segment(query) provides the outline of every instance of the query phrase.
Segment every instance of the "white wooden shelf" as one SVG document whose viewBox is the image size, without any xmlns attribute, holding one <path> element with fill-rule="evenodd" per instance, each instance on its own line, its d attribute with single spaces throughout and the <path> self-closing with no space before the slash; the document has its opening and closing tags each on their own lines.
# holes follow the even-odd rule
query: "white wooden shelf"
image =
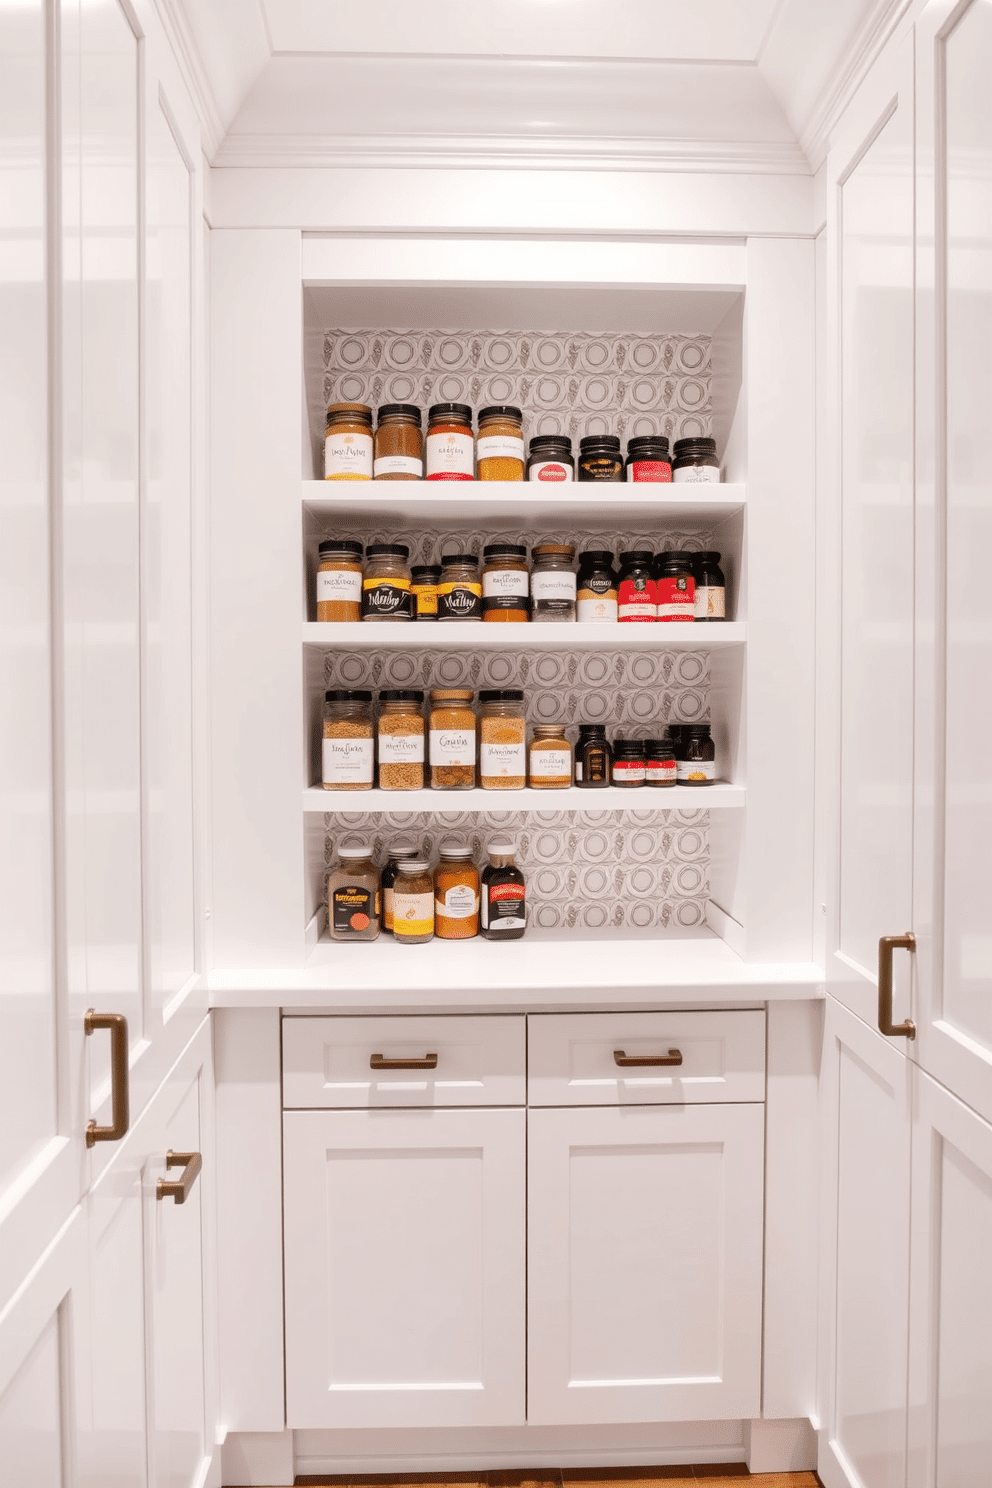
<svg viewBox="0 0 992 1488">
<path fill-rule="evenodd" d="M 303 622 L 302 640 L 306 646 L 330 650 L 398 650 L 434 648 L 457 650 L 496 650 L 515 649 L 571 650 L 706 651 L 743 646 L 746 642 L 746 622 L 738 621 L 700 625 L 684 622 L 660 623 L 526 623 L 507 624 L 462 621 L 440 622 L 310 622 Z"/>
<path fill-rule="evenodd" d="M 745 786 L 718 781 L 709 787 L 678 786 L 664 790 L 646 786 L 635 790 L 615 786 L 593 789 L 578 787 L 556 790 L 488 790 L 480 789 L 449 791 L 428 789 L 409 791 L 341 791 L 315 786 L 303 790 L 304 813 L 333 813 L 358 812 L 376 815 L 400 812 L 436 814 L 469 811 L 564 811 L 570 813 L 608 809 L 637 811 L 661 809 L 696 810 L 722 808 L 742 808 L 747 803 Z"/>
</svg>

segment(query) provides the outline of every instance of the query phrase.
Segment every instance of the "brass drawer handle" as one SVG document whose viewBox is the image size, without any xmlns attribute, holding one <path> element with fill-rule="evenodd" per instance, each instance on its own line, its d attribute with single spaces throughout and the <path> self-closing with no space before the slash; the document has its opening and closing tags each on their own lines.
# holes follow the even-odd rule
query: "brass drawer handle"
<svg viewBox="0 0 992 1488">
<path fill-rule="evenodd" d="M 894 949 L 905 949 L 915 953 L 916 945 L 915 936 L 911 931 L 903 935 L 880 937 L 878 947 L 878 1026 L 881 1033 L 887 1036 L 896 1036 L 916 1039 L 916 1025 L 911 1019 L 897 1025 L 892 1022 L 892 960 Z"/>
<path fill-rule="evenodd" d="M 616 1065 L 622 1067 L 655 1066 L 681 1066 L 684 1058 L 678 1049 L 670 1049 L 667 1055 L 632 1056 L 628 1057 L 623 1050 L 614 1050 L 614 1060 Z"/>
<path fill-rule="evenodd" d="M 184 1170 L 180 1179 L 172 1182 L 159 1178 L 156 1189 L 156 1200 L 172 1198 L 177 1205 L 183 1204 L 191 1192 L 202 1169 L 202 1155 L 198 1152 L 175 1152 L 171 1150 L 166 1153 L 166 1168 L 170 1169 L 180 1167 Z"/>
<path fill-rule="evenodd" d="M 86 1145 L 89 1149 L 98 1142 L 120 1140 L 129 1130 L 129 1076 L 127 1019 L 124 1015 L 115 1013 L 101 1014 L 90 1008 L 85 1015 L 84 1030 L 87 1037 L 99 1030 L 109 1030 L 111 1037 L 111 1074 L 112 1120 L 108 1126 L 99 1126 L 93 1118 L 86 1127 Z"/>
<path fill-rule="evenodd" d="M 370 1069 L 375 1070 L 385 1071 L 396 1070 L 436 1069 L 438 1061 L 438 1054 L 429 1052 L 421 1059 L 389 1059 L 378 1053 L 373 1053 L 370 1058 Z"/>
</svg>

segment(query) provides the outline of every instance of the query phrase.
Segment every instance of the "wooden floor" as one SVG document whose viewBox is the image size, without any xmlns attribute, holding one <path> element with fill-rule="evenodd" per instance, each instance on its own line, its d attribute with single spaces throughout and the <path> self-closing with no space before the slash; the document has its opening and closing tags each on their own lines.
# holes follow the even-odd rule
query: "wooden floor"
<svg viewBox="0 0 992 1488">
<path fill-rule="evenodd" d="M 295 1479 L 297 1485 L 310 1485 L 314 1488 L 449 1488 L 540 1488 L 657 1488 L 693 1488 L 702 1482 L 709 1488 L 740 1488 L 746 1483 L 752 1488 L 820 1488 L 820 1481 L 814 1471 L 751 1475 L 744 1466 L 736 1463 L 670 1467 L 529 1471 L 491 1471 L 487 1473 L 386 1475 L 321 1476 L 300 1475 Z"/>
</svg>

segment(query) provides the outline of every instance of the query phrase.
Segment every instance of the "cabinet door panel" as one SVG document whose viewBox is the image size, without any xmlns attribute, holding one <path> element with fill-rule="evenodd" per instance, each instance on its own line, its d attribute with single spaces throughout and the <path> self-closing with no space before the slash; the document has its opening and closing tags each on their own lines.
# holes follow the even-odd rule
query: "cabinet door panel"
<svg viewBox="0 0 992 1488">
<path fill-rule="evenodd" d="M 709 1106 L 531 1111 L 529 1132 L 528 1281 L 528 1420 L 545 1424 L 724 1418 L 759 1413 L 762 1214 L 763 1107 L 730 1104 Z"/>
<path fill-rule="evenodd" d="M 524 1420 L 524 1111 L 438 1111 L 285 1113 L 287 1422 L 293 1427 L 510 1424 Z"/>
</svg>

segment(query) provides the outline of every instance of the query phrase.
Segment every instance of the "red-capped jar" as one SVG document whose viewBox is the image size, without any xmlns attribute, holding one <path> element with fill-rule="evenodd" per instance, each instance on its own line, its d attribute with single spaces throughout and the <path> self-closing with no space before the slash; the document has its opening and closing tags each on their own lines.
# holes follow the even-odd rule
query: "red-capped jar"
<svg viewBox="0 0 992 1488">
<path fill-rule="evenodd" d="M 474 478 L 475 442 L 472 427 L 472 413 L 469 405 L 447 402 L 430 406 L 425 451 L 426 477 L 427 481 L 470 481 Z"/>
<path fill-rule="evenodd" d="M 659 554 L 655 564 L 657 603 L 657 618 L 659 622 L 693 622 L 695 618 L 695 584 L 692 553 L 668 551 Z"/>
<path fill-rule="evenodd" d="M 656 584 L 652 574 L 652 555 L 649 550 L 633 550 L 619 554 L 620 572 L 618 586 L 618 622 L 643 622 L 654 623 L 657 618 Z"/>
<path fill-rule="evenodd" d="M 628 441 L 626 464 L 626 481 L 631 482 L 655 482 L 672 483 L 672 467 L 668 437 L 655 435 L 634 438 Z"/>
<path fill-rule="evenodd" d="M 677 766 L 674 747 L 670 740 L 648 739 L 644 741 L 645 759 L 645 785 L 653 787 L 674 787 L 677 782 Z"/>
</svg>

